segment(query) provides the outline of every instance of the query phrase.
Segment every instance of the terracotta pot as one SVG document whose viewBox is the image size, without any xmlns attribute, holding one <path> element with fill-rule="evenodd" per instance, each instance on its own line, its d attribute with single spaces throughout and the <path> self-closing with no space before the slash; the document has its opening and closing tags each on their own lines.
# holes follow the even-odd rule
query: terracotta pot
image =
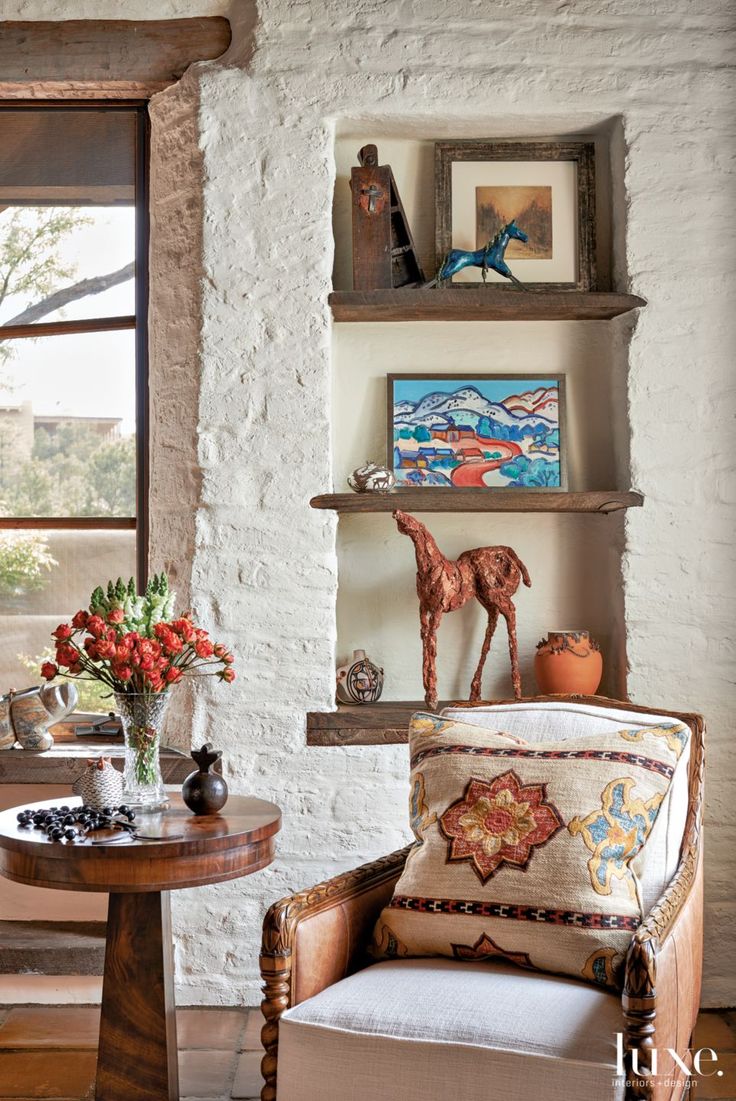
<svg viewBox="0 0 736 1101">
<path fill-rule="evenodd" d="M 596 693 L 602 677 L 603 661 L 598 644 L 590 638 L 588 631 L 581 630 L 549 631 L 547 638 L 538 643 L 534 662 L 537 685 L 541 694 L 573 694 L 592 695 Z"/>
</svg>

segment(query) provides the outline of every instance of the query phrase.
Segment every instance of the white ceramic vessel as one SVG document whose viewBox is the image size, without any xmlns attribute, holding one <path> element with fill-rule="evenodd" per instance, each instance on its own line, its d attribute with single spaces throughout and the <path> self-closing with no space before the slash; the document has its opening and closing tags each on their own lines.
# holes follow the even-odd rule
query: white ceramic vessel
<svg viewBox="0 0 736 1101">
<path fill-rule="evenodd" d="M 386 467 L 376 463 L 367 461 L 364 465 L 355 469 L 347 479 L 348 484 L 356 493 L 366 493 L 370 492 L 383 493 L 388 492 L 395 486 L 395 479 L 392 471 Z"/>
<path fill-rule="evenodd" d="M 354 650 L 352 660 L 337 669 L 336 694 L 338 702 L 349 704 L 375 703 L 381 696 L 384 680 L 384 671 L 373 663 L 366 655 L 365 650 Z"/>
</svg>

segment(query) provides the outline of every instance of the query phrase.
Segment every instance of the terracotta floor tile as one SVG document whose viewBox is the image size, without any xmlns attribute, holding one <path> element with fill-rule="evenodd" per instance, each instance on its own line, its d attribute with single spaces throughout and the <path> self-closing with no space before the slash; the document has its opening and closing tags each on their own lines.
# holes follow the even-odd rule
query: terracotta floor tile
<svg viewBox="0 0 736 1101">
<path fill-rule="evenodd" d="M 96 1053 L 83 1051 L 78 1052 L 64 1051 L 36 1051 L 32 1052 L 0 1052 L 0 1087 L 3 1099 L 34 1098 L 63 1098 L 80 1099 L 91 1097 L 92 1093 L 96 1066 Z"/>
<path fill-rule="evenodd" d="M 726 1018 L 716 1011 L 700 1012 L 694 1033 L 692 1047 L 696 1049 L 706 1047 L 713 1048 L 717 1053 L 736 1050 L 736 1037 Z M 0 1038 L 2 1035 L 2 1030 L 0 1030 Z"/>
<path fill-rule="evenodd" d="M 232 1099 L 245 1099 L 258 1098 L 263 1084 L 260 1068 L 262 1053 L 258 1052 L 246 1052 L 239 1057 L 232 1094 Z"/>
<path fill-rule="evenodd" d="M 92 1098 L 99 1010 L 87 1007 L 38 1007 L 10 1007 L 0 1018 L 0 1101 L 85 1101 Z M 207 1101 L 248 1101 L 259 1097 L 262 1081 L 260 1073 L 261 1050 L 260 1045 L 261 1014 L 259 1010 L 201 1008 L 178 1010 L 180 1081 L 181 1097 Z M 694 1080 L 690 1101 L 736 1101 L 736 1015 L 726 1012 L 704 1012 L 699 1019 L 694 1040 L 695 1047 L 712 1047 L 719 1056 L 716 1068 L 724 1073 Z"/>
<path fill-rule="evenodd" d="M 736 1096 L 736 1053 L 719 1054 L 716 1070 L 723 1072 L 719 1077 L 718 1073 L 708 1077 L 693 1077 L 694 1088 L 691 1092 L 692 1101 L 733 1101 Z"/>
<path fill-rule="evenodd" d="M 97 1007 L 39 1007 L 12 1008 L 0 1028 L 0 1049 L 17 1048 L 75 1048 L 97 1050 L 100 1011 Z"/>
<path fill-rule="evenodd" d="M 177 1022 L 178 1044 L 180 1050 L 204 1049 L 234 1051 L 238 1050 L 241 1035 L 246 1024 L 248 1011 L 239 1009 L 190 1008 L 177 1010 Z"/>
<path fill-rule="evenodd" d="M 220 1098 L 227 1096 L 232 1077 L 235 1054 L 229 1051 L 210 1051 L 195 1050 L 191 1051 L 179 1051 L 179 1062 L 180 1092 L 183 1097 L 210 1098 Z"/>
<path fill-rule="evenodd" d="M 258 1009 L 253 1008 L 247 1011 L 248 1017 L 246 1026 L 242 1041 L 242 1050 L 247 1051 L 262 1051 L 261 1036 L 261 1030 L 265 1022 L 262 1012 Z"/>
</svg>

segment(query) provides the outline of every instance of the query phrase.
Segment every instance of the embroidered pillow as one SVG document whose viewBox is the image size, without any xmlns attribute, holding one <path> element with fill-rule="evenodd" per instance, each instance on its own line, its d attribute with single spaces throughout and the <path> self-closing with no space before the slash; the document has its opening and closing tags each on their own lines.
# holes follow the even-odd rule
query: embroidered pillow
<svg viewBox="0 0 736 1101">
<path fill-rule="evenodd" d="M 410 822 L 416 841 L 390 903 L 381 913 L 374 932 L 373 953 L 380 958 L 403 956 L 446 956 L 464 960 L 506 959 L 520 966 L 581 977 L 603 985 L 618 987 L 627 946 L 643 915 L 638 874 L 647 861 L 647 842 L 691 731 L 680 723 L 621 730 L 604 735 L 532 744 L 453 719 L 418 712 L 410 724 L 411 785 Z"/>
</svg>

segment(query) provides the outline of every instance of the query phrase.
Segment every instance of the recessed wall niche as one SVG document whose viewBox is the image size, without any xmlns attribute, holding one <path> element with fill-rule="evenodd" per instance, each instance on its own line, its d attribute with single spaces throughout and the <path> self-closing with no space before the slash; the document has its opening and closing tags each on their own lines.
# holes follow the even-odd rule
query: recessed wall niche
<svg viewBox="0 0 736 1101">
<path fill-rule="evenodd" d="M 629 488 L 625 394 L 627 337 L 631 322 L 624 319 L 608 322 L 426 322 L 348 323 L 333 325 L 332 459 L 334 492 L 347 491 L 346 476 L 366 459 L 386 460 L 386 374 L 454 371 L 463 375 L 517 372 L 563 374 L 567 376 L 568 472 L 569 490 Z M 520 588 L 516 599 L 523 688 L 526 695 L 536 692 L 532 664 L 536 641 L 553 628 L 588 628 L 604 649 L 605 670 L 600 692 L 616 696 L 625 695 L 625 656 L 620 558 L 623 547 L 625 515 L 505 514 L 422 514 L 443 551 L 452 558 L 471 547 L 494 543 L 511 545 L 526 563 L 532 578 L 532 589 Z M 338 526 L 337 654 L 340 660 L 359 647 L 385 668 L 384 700 L 418 700 L 422 697 L 421 662 L 413 548 L 409 540 L 398 534 L 390 513 L 342 514 Z M 426 274 L 434 274 L 433 140 L 450 136 L 445 129 L 420 139 L 372 130 L 349 131 L 343 127 L 335 146 L 336 174 L 334 208 L 335 249 L 334 288 L 346 291 L 352 288 L 350 173 L 362 145 L 376 143 L 380 162 L 391 164 Z M 485 615 L 474 602 L 443 621 L 437 640 L 440 698 L 466 698 L 485 630 Z M 609 146 L 616 129 L 603 125 L 596 137 L 598 166 L 599 258 L 602 288 L 610 287 L 611 198 Z M 486 668 L 483 697 L 507 697 L 511 690 L 505 629 L 498 628 Z M 513 137 L 535 136 L 520 121 Z"/>
</svg>

